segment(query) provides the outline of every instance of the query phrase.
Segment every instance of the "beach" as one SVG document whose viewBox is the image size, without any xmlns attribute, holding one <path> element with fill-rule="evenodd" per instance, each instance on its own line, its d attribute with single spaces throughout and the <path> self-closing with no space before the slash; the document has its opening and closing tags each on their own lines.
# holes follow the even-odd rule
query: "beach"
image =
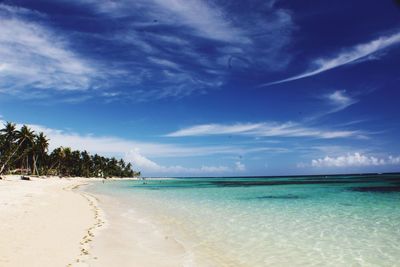
<svg viewBox="0 0 400 267">
<path fill-rule="evenodd" d="M 102 179 L 72 178 L 34 178 L 30 181 L 21 181 L 18 176 L 8 176 L 0 182 L 0 266 L 100 266 L 132 266 L 149 267 L 198 266 L 202 267 L 221 266 L 249 267 L 260 266 L 396 266 L 400 259 L 399 206 L 399 176 L 400 175 L 281 178 L 215 178 L 149 179 L 144 182 L 133 179 Z"/>
<path fill-rule="evenodd" d="M 183 249 L 178 243 L 152 228 L 151 224 L 144 222 L 138 217 L 127 222 L 117 200 L 103 195 L 96 196 L 83 190 L 89 183 L 97 183 L 102 184 L 102 179 L 72 178 L 33 178 L 29 181 L 20 180 L 20 176 L 6 176 L 5 180 L 0 180 L 0 267 L 29 266 L 47 267 L 64 266 L 183 266 Z M 100 206 L 107 208 L 108 213 L 104 214 Z M 112 223 L 107 222 L 111 218 Z"/>
<path fill-rule="evenodd" d="M 34 178 L 30 181 L 19 180 L 19 176 L 7 176 L 5 180 L 0 181 L 0 266 L 81 266 L 87 258 L 89 237 L 90 231 L 94 232 L 98 226 L 99 220 L 95 200 L 92 196 L 77 191 L 78 187 L 88 183 L 81 179 L 66 179 L 52 178 L 46 179 Z"/>
</svg>

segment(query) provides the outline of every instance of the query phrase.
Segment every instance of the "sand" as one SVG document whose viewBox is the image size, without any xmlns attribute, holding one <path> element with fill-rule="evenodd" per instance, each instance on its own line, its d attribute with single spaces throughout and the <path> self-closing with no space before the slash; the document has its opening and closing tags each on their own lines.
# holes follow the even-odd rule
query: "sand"
<svg viewBox="0 0 400 267">
<path fill-rule="evenodd" d="M 0 180 L 0 267 L 7 267 L 38 266 L 42 267 L 73 266 L 96 266 L 103 267 L 116 266 L 165 267 L 192 266 L 187 260 L 184 248 L 180 243 L 155 227 L 152 222 L 144 221 L 140 214 L 131 214 L 133 210 L 128 210 L 121 206 L 117 199 L 101 195 L 95 195 L 84 190 L 85 185 L 95 182 L 101 182 L 101 179 L 73 178 L 69 179 L 56 177 L 43 179 L 33 177 L 31 181 L 21 181 L 19 176 L 7 176 L 5 180 Z"/>
<path fill-rule="evenodd" d="M 5 180 L 0 180 L 0 266 L 38 266 L 42 267 L 51 266 L 87 266 L 85 262 L 89 256 L 90 241 L 96 229 L 101 227 L 102 223 L 96 207 L 95 199 L 90 195 L 77 190 L 77 187 L 86 184 L 83 179 L 72 180 L 55 178 L 47 179 L 34 178 L 30 181 L 21 181 L 18 176 L 7 176 Z"/>
<path fill-rule="evenodd" d="M 89 260 L 90 266 L 99 266 L 104 267 L 108 266 L 129 267 L 135 266 L 140 267 L 168 267 L 193 266 L 188 258 L 187 252 L 181 244 L 157 225 L 157 223 L 151 220 L 132 205 L 128 206 L 124 203 L 115 198 L 108 196 L 96 194 L 99 207 L 104 210 L 107 223 L 105 227 L 96 236 L 91 246 L 91 253 L 97 258 Z"/>
</svg>

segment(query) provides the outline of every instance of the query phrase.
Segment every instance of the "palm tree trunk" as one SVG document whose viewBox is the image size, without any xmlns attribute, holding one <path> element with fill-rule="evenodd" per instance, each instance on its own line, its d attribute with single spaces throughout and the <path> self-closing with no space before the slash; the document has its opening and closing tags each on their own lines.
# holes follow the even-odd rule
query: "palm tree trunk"
<svg viewBox="0 0 400 267">
<path fill-rule="evenodd" d="M 33 169 L 33 175 L 35 175 L 35 174 L 39 176 L 39 174 L 37 166 L 37 156 L 33 155 L 33 167 L 32 165 Z"/>
<path fill-rule="evenodd" d="M 56 162 L 52 165 L 50 167 L 48 170 L 48 172 L 54 169 L 55 167 L 57 171 L 57 175 L 59 175 L 59 172 L 61 171 L 59 171 L 61 163 L 61 162 L 59 159 L 58 161 L 54 161 Z M 57 164 L 57 168 L 56 166 Z"/>
<path fill-rule="evenodd" d="M 19 143 L 19 144 L 15 150 L 13 152 L 7 159 L 0 169 L 0 175 L 4 173 L 3 172 L 5 168 L 10 160 L 15 154 L 19 149 L 22 144 L 25 140 L 24 138 L 23 141 Z"/>
<path fill-rule="evenodd" d="M 26 175 L 28 175 L 29 161 L 29 155 L 27 155 L 26 158 Z"/>
</svg>

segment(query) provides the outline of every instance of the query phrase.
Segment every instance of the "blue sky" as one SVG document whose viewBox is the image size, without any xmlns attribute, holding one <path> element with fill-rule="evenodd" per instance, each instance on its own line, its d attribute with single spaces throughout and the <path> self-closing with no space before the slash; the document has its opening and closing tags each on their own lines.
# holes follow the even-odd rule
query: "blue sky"
<svg viewBox="0 0 400 267">
<path fill-rule="evenodd" d="M 62 145 L 105 155 L 122 157 L 130 161 L 146 176 L 194 176 L 268 175 L 400 171 L 399 119 L 400 79 L 400 7 L 393 1 L 320 1 L 306 4 L 300 1 L 258 0 L 239 1 L 161 0 L 134 0 L 108 1 L 86 0 L 37 1 L 0 1 L 0 120 L 28 124 L 37 131 L 44 131 L 51 139 L 52 148 Z"/>
</svg>

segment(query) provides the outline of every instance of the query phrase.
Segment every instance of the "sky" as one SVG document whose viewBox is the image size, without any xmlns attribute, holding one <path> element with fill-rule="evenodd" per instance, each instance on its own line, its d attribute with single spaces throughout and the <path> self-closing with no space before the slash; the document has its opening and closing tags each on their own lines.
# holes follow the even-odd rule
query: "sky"
<svg viewBox="0 0 400 267">
<path fill-rule="evenodd" d="M 122 158 L 130 162 L 146 176 L 221 176 L 321 174 L 400 171 L 400 87 L 400 6 L 394 1 L 361 1 L 207 0 L 58 0 L 0 1 L 0 122 L 10 121 L 28 125 L 38 132 L 43 131 L 50 139 L 51 149 L 61 146 Z"/>
</svg>

